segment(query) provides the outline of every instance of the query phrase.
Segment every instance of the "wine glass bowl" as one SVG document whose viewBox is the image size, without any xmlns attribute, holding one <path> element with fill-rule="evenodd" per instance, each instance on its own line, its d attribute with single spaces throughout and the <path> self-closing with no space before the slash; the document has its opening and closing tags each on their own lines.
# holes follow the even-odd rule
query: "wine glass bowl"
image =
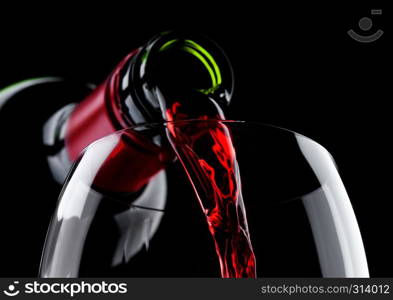
<svg viewBox="0 0 393 300">
<path fill-rule="evenodd" d="M 180 121 L 141 125 L 122 130 L 96 141 L 85 149 L 71 171 L 66 181 L 50 226 L 42 257 L 40 277 L 95 277 L 99 276 L 134 277 L 368 277 L 368 268 L 360 231 L 351 204 L 333 160 L 328 151 L 316 142 L 295 132 L 263 124 L 239 121 L 201 120 Z"/>
</svg>

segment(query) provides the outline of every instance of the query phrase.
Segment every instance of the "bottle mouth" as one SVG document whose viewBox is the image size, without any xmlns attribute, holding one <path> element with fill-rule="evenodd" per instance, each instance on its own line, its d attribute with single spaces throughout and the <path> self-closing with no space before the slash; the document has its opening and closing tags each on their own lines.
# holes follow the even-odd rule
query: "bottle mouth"
<svg viewBox="0 0 393 300">
<path fill-rule="evenodd" d="M 163 71 L 167 74 L 173 73 L 177 78 L 176 83 L 182 82 L 182 77 L 186 77 L 185 83 L 191 83 L 190 89 L 194 84 L 194 88 L 204 94 L 210 94 L 219 88 L 222 83 L 222 77 L 220 68 L 212 54 L 197 42 L 190 39 L 183 39 L 175 38 L 168 41 L 160 47 L 159 52 L 163 63 L 176 57 L 173 61 L 182 60 L 185 62 L 185 66 L 188 67 L 194 66 L 192 68 L 181 70 L 183 66 L 181 63 L 179 66 L 180 68 L 174 72 L 165 72 L 166 67 Z M 210 87 L 197 87 L 199 84 Z M 172 66 L 176 68 L 177 63 Z M 162 80 L 165 80 L 164 75 Z M 195 80 L 189 80 L 190 78 Z"/>
<path fill-rule="evenodd" d="M 157 115 L 157 111 L 162 115 L 163 107 L 158 98 L 164 99 L 166 104 L 183 99 L 191 99 L 207 97 L 212 98 L 222 108 L 227 107 L 231 100 L 234 82 L 233 71 L 229 61 L 221 48 L 208 38 L 195 34 L 187 34 L 175 32 L 165 32 L 151 39 L 139 52 L 134 58 L 130 71 L 129 82 L 133 83 L 132 87 L 140 103 L 150 115 Z"/>
</svg>

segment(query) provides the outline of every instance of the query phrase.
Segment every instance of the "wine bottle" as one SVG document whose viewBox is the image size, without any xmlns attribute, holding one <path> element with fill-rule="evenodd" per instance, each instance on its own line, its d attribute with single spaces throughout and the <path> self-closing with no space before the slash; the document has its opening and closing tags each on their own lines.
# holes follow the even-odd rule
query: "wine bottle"
<svg viewBox="0 0 393 300">
<path fill-rule="evenodd" d="M 231 66 L 220 48 L 211 41 L 203 37 L 170 32 L 166 32 L 151 39 L 144 46 L 130 52 L 116 67 L 103 83 L 96 87 L 52 77 L 27 80 L 0 91 L 0 128 L 3 139 L 9 146 L 2 150 L 4 165 L 3 171 L 8 175 L 5 185 L 8 189 L 4 193 L 8 199 L 4 204 L 2 211 L 19 215 L 14 224 L 3 224 L 2 228 L 13 228 L 4 233 L 5 240 L 9 240 L 3 257 L 16 257 L 20 262 L 17 266 L 4 263 L 3 275 L 36 276 L 43 243 L 50 216 L 62 183 L 83 149 L 93 142 L 118 130 L 146 123 L 154 123 L 184 119 L 212 118 L 225 119 L 224 112 L 231 99 L 233 88 L 233 76 Z M 98 179 L 97 190 L 105 194 L 120 196 L 129 204 L 136 201 L 148 184 L 160 186 L 165 185 L 165 175 L 155 176 L 165 169 L 165 165 L 176 158 L 166 138 L 133 135 L 128 137 L 121 146 L 123 150 L 103 171 L 102 180 Z M 117 172 L 116 165 L 126 163 L 128 159 L 133 173 L 139 176 L 129 176 Z M 161 210 L 165 207 L 164 197 L 157 197 L 157 201 L 150 199 L 147 208 Z M 150 151 L 137 151 L 139 146 Z M 20 236 L 30 236 L 28 242 Z"/>
</svg>

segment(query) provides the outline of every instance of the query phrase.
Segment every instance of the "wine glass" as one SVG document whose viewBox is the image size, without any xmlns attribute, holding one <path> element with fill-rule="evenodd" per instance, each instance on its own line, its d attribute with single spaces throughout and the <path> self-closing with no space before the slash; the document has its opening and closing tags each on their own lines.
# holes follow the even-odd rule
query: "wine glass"
<svg viewBox="0 0 393 300">
<path fill-rule="evenodd" d="M 238 277 L 369 277 L 366 255 L 359 228 L 352 206 L 333 159 L 327 150 L 316 142 L 298 133 L 277 127 L 253 122 L 210 120 L 185 120 L 165 123 L 141 125 L 116 132 L 93 143 L 85 149 L 71 171 L 64 186 L 50 225 L 43 253 L 40 272 L 40 277 Z"/>
</svg>

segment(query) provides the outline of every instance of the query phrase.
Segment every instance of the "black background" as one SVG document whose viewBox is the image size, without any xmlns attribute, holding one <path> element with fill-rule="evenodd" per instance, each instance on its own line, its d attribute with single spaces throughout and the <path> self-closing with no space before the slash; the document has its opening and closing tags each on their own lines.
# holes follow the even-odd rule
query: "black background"
<svg viewBox="0 0 393 300">
<path fill-rule="evenodd" d="M 37 76 L 52 75 L 99 83 L 128 52 L 144 43 L 152 36 L 164 30 L 175 29 L 198 31 L 207 35 L 217 42 L 226 52 L 233 65 L 236 78 L 235 92 L 229 116 L 233 119 L 253 120 L 285 127 L 299 132 L 319 142 L 328 149 L 336 161 L 357 215 L 368 257 L 371 276 L 393 276 L 391 229 L 393 224 L 390 184 L 391 93 L 388 82 L 391 78 L 390 58 L 391 54 L 391 32 L 387 22 L 391 12 L 384 10 L 382 16 L 373 16 L 374 26 L 370 31 L 374 33 L 378 27 L 386 32 L 378 41 L 364 45 L 353 40 L 346 33 L 351 28 L 362 34 L 357 22 L 361 17 L 370 16 L 370 8 L 383 8 L 375 3 L 362 6 L 358 4 L 349 5 L 303 4 L 250 5 L 245 2 L 213 8 L 213 3 L 191 2 L 182 6 L 168 5 L 160 7 L 152 3 L 143 7 L 133 3 L 105 5 L 96 4 L 88 8 L 72 5 L 52 4 L 44 8 L 30 7 L 2 9 L 0 56 L 0 87 L 23 79 Z"/>
</svg>

